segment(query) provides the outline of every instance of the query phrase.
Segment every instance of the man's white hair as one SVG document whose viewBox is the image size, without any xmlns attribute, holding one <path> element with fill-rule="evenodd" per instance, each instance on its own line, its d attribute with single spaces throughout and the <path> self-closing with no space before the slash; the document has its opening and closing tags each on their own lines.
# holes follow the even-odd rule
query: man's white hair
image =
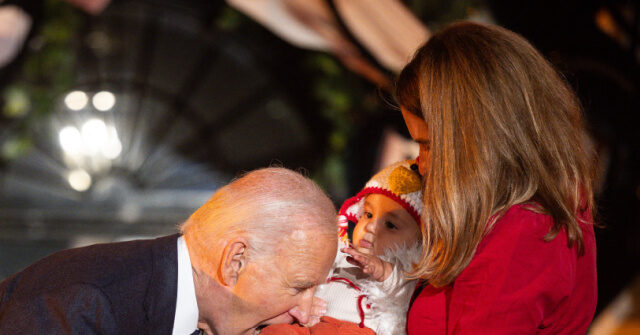
<svg viewBox="0 0 640 335">
<path fill-rule="evenodd" d="M 337 224 L 335 207 L 317 184 L 299 173 L 283 168 L 271 167 L 250 172 L 220 189 L 181 226 L 181 231 L 186 236 L 190 251 L 199 259 L 197 263 L 207 266 L 212 266 L 212 260 L 218 260 L 224 246 L 231 238 L 242 236 L 248 239 L 249 251 L 247 257 L 251 260 L 274 256 L 278 246 L 292 241 L 295 232 L 307 233 L 309 246 L 313 247 L 313 241 L 324 237 L 336 239 L 337 246 Z"/>
</svg>

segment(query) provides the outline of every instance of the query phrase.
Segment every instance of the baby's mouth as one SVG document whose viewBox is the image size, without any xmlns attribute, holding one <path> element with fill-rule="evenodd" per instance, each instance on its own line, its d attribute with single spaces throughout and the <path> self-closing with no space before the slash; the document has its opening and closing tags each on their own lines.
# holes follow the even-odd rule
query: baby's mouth
<svg viewBox="0 0 640 335">
<path fill-rule="evenodd" d="M 358 242 L 358 246 L 361 248 L 365 248 L 370 249 L 372 248 L 372 243 L 364 239 L 362 239 Z"/>
</svg>

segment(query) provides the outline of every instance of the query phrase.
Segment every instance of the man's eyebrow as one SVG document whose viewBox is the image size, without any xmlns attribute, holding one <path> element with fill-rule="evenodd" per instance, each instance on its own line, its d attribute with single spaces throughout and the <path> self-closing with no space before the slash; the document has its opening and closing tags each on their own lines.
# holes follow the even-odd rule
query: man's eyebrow
<svg viewBox="0 0 640 335">
<path fill-rule="evenodd" d="M 319 284 L 314 281 L 308 280 L 300 280 L 296 281 L 293 281 L 293 287 L 302 288 L 307 288 L 312 287 L 317 285 Z"/>
</svg>

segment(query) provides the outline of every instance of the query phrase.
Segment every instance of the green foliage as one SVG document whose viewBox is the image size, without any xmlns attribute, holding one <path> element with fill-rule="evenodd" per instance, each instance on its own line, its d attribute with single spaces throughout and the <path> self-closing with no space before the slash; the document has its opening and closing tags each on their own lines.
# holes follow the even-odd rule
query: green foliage
<svg viewBox="0 0 640 335">
<path fill-rule="evenodd" d="M 80 21 L 80 15 L 78 11 L 65 2 L 46 0 L 45 5 L 45 16 L 40 30 L 30 43 L 32 47 L 24 64 L 23 73 L 21 77 L 22 84 L 33 103 L 33 111 L 39 116 L 47 115 L 53 108 L 55 100 L 58 96 L 72 88 L 74 76 L 74 70 L 76 61 L 75 57 L 74 38 L 79 29 Z"/>
<path fill-rule="evenodd" d="M 431 31 L 436 31 L 449 23 L 467 18 L 476 10 L 484 5 L 485 0 L 407 0 L 406 3 L 413 13 L 424 22 Z"/>
<path fill-rule="evenodd" d="M 9 160 L 14 159 L 28 152 L 32 145 L 32 142 L 30 138 L 24 135 L 19 135 L 21 136 L 12 137 L 3 142 L 0 148 L 0 156 L 2 159 Z"/>
<path fill-rule="evenodd" d="M 376 89 L 365 81 L 349 71 L 333 56 L 324 54 L 314 54 L 308 60 L 309 66 L 315 74 L 312 78 L 314 82 L 313 94 L 321 106 L 320 111 L 325 118 L 332 124 L 332 130 L 327 138 L 329 150 L 320 170 L 315 174 L 314 179 L 338 199 L 343 199 L 348 196 L 346 167 L 348 147 L 352 142 L 352 134 L 360 133 L 358 128 L 364 119 L 377 117 L 376 113 L 384 112 L 386 107 L 381 106 L 382 102 Z M 483 6 L 484 0 L 453 0 L 449 1 L 435 0 L 406 0 L 406 4 L 418 18 L 427 25 L 430 30 L 435 31 L 447 24 L 457 20 L 465 19 L 478 8 Z"/>
<path fill-rule="evenodd" d="M 31 108 L 31 104 L 29 98 L 26 93 L 24 88 L 15 86 L 13 86 L 6 89 L 3 93 L 2 97 L 4 102 L 3 111 L 4 116 L 11 118 L 16 118 L 25 116 Z"/>
<path fill-rule="evenodd" d="M 16 75 L 17 79 L 0 93 L 5 103 L 1 110 L 5 118 L 15 120 L 13 129 L 19 131 L 16 137 L 7 136 L 4 143 L 0 143 L 2 157 L 15 158 L 28 150 L 31 142 L 26 137 L 30 127 L 48 115 L 54 108 L 56 99 L 73 88 L 75 78 L 77 37 L 86 16 L 66 2 L 57 0 L 44 0 L 43 16 L 39 23 L 35 36 L 28 41 L 27 54 L 20 72 Z M 312 93 L 318 104 L 320 114 L 331 123 L 332 130 L 327 136 L 327 155 L 314 178 L 335 196 L 343 198 L 347 196 L 346 166 L 347 154 L 353 135 L 359 132 L 359 121 L 374 116 L 382 110 L 376 89 L 363 79 L 352 73 L 330 54 L 310 52 L 303 63 L 312 83 Z M 447 23 L 467 17 L 472 10 L 482 5 L 483 0 L 406 0 L 405 4 L 433 31 Z M 224 31 L 236 30 L 251 21 L 230 6 L 223 6 L 213 23 L 217 29 Z"/>
<path fill-rule="evenodd" d="M 6 140 L 2 145 L 2 156 L 6 159 L 13 159 L 28 151 L 31 141 L 26 139 L 30 126 L 38 122 L 52 111 L 59 96 L 72 88 L 75 75 L 74 71 L 76 63 L 74 41 L 82 20 L 82 14 L 68 3 L 54 0 L 46 0 L 44 4 L 43 17 L 38 30 L 35 35 L 27 42 L 26 53 L 22 68 L 16 75 L 17 79 L 9 85 L 1 92 L 4 102 L 2 112 L 4 116 L 15 121 L 21 133 L 15 138 Z"/>
<path fill-rule="evenodd" d="M 223 6 L 221 13 L 217 17 L 215 21 L 215 26 L 219 29 L 223 31 L 228 31 L 237 29 L 243 22 L 244 16 L 236 10 L 228 6 Z"/>
<path fill-rule="evenodd" d="M 358 133 L 358 119 L 370 117 L 380 112 L 376 97 L 377 91 L 368 82 L 346 69 L 340 62 L 330 55 L 317 53 L 310 56 L 306 63 L 313 82 L 313 95 L 320 107 L 318 112 L 331 123 L 331 131 L 327 136 L 327 154 L 320 169 L 314 174 L 314 179 L 327 190 L 337 199 L 344 199 L 349 195 L 346 166 L 348 147 L 352 140 L 352 135 Z"/>
</svg>

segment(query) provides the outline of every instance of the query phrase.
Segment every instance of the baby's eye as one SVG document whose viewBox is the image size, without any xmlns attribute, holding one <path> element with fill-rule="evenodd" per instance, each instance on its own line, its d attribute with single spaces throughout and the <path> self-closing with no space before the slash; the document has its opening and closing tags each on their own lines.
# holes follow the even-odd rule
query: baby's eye
<svg viewBox="0 0 640 335">
<path fill-rule="evenodd" d="M 388 229 L 396 230 L 398 229 L 396 225 L 395 225 L 391 222 L 386 220 L 385 225 Z"/>
<path fill-rule="evenodd" d="M 372 217 L 372 213 L 368 212 L 364 212 L 365 217 L 369 219 L 373 218 Z"/>
</svg>

